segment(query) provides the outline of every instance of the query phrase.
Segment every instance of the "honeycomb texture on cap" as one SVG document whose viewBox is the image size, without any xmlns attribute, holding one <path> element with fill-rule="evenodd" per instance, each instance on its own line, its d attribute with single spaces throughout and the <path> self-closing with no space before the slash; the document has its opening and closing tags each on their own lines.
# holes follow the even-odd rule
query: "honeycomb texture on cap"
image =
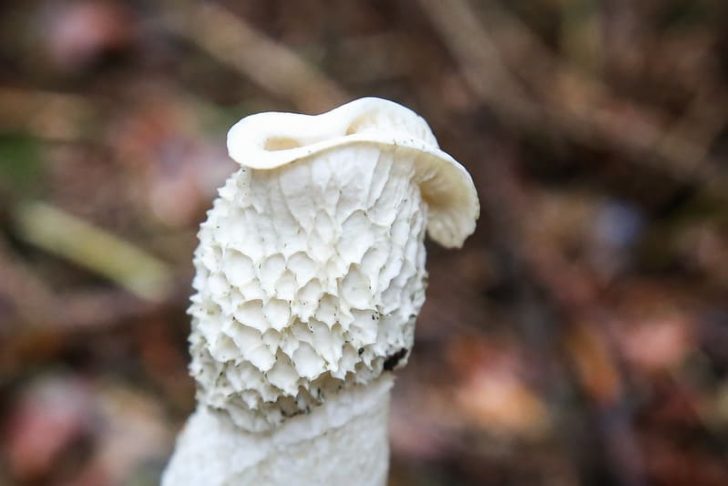
<svg viewBox="0 0 728 486">
<path fill-rule="evenodd" d="M 404 363 L 413 343 L 415 319 L 423 303 L 426 278 L 424 236 L 427 223 L 427 207 L 414 180 L 416 155 L 393 146 L 353 145 L 321 152 L 271 170 L 240 169 L 227 180 L 199 232 L 200 243 L 193 258 L 196 271 L 192 301 L 191 371 L 198 384 L 198 400 L 211 408 L 226 411 L 236 425 L 250 431 L 267 431 L 289 417 L 307 412 L 341 390 L 370 383 L 385 370 Z"/>
</svg>

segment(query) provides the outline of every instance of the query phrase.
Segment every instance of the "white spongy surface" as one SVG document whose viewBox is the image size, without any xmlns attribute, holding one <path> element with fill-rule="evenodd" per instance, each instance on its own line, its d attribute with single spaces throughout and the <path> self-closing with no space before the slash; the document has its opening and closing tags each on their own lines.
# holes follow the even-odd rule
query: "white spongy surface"
<svg viewBox="0 0 728 486">
<path fill-rule="evenodd" d="M 428 211 L 415 178 L 416 153 L 393 145 L 354 144 L 322 151 L 270 170 L 241 169 L 228 179 L 199 233 L 200 243 L 193 260 L 197 271 L 193 285 L 197 293 L 192 297 L 191 370 L 198 384 L 198 398 L 201 403 L 228 413 L 234 423 L 245 430 L 262 431 L 278 425 L 287 417 L 306 413 L 340 390 L 373 381 L 387 368 L 404 363 L 413 342 L 414 321 L 423 303 L 426 277 L 424 239 Z"/>
</svg>

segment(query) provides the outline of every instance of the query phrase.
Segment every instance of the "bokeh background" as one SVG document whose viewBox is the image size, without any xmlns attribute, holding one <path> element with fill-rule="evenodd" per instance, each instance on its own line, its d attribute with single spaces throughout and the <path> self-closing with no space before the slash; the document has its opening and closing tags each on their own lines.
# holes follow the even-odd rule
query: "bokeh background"
<svg viewBox="0 0 728 486">
<path fill-rule="evenodd" d="M 429 246 L 430 285 L 409 367 L 400 372 L 392 407 L 392 485 L 728 485 L 728 4 L 722 0 L 463 0 L 287 1 L 4 0 L 0 7 L 0 485 L 156 485 L 178 430 L 194 404 L 194 387 L 186 372 L 187 307 L 197 229 L 218 188 L 235 167 L 225 153 L 226 128 L 248 113 L 273 110 L 318 113 L 357 96 L 380 95 L 411 107 L 428 119 L 442 146 L 472 172 L 483 204 L 478 229 L 459 252 Z"/>
</svg>

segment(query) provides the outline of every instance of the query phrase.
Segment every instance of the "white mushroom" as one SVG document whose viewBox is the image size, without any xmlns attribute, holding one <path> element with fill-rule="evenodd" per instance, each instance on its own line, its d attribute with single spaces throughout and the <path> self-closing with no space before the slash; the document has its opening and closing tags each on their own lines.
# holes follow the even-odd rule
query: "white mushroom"
<svg viewBox="0 0 728 486">
<path fill-rule="evenodd" d="M 165 485 L 204 484 L 384 484 L 388 467 L 387 414 L 392 369 L 405 364 L 413 343 L 415 319 L 425 299 L 426 282 L 424 233 L 446 247 L 458 247 L 474 229 L 480 207 L 472 180 L 463 167 L 440 149 L 426 122 L 409 109 L 383 99 L 363 98 L 318 116 L 268 112 L 250 116 L 234 125 L 227 136 L 230 156 L 244 166 L 227 180 L 199 233 L 200 243 L 194 258 L 196 273 L 192 301 L 191 372 L 198 385 L 198 407 L 178 440 L 177 448 L 163 479 Z"/>
</svg>

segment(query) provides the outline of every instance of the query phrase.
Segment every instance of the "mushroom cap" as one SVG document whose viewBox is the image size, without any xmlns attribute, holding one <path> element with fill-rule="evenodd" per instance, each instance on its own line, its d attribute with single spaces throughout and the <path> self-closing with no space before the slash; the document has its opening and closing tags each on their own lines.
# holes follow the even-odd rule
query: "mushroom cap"
<svg viewBox="0 0 728 486">
<path fill-rule="evenodd" d="M 271 170 L 330 150 L 339 149 L 356 144 L 370 144 L 391 147 L 415 156 L 415 180 L 428 207 L 429 218 L 427 225 L 428 235 L 444 247 L 459 247 L 474 230 L 479 213 L 479 203 L 476 190 L 471 177 L 464 167 L 440 148 L 426 121 L 411 110 L 391 101 L 370 97 L 355 100 L 320 115 L 308 115 L 278 112 L 268 112 L 247 116 L 234 125 L 228 133 L 227 145 L 230 156 L 243 166 L 258 170 Z"/>
</svg>

